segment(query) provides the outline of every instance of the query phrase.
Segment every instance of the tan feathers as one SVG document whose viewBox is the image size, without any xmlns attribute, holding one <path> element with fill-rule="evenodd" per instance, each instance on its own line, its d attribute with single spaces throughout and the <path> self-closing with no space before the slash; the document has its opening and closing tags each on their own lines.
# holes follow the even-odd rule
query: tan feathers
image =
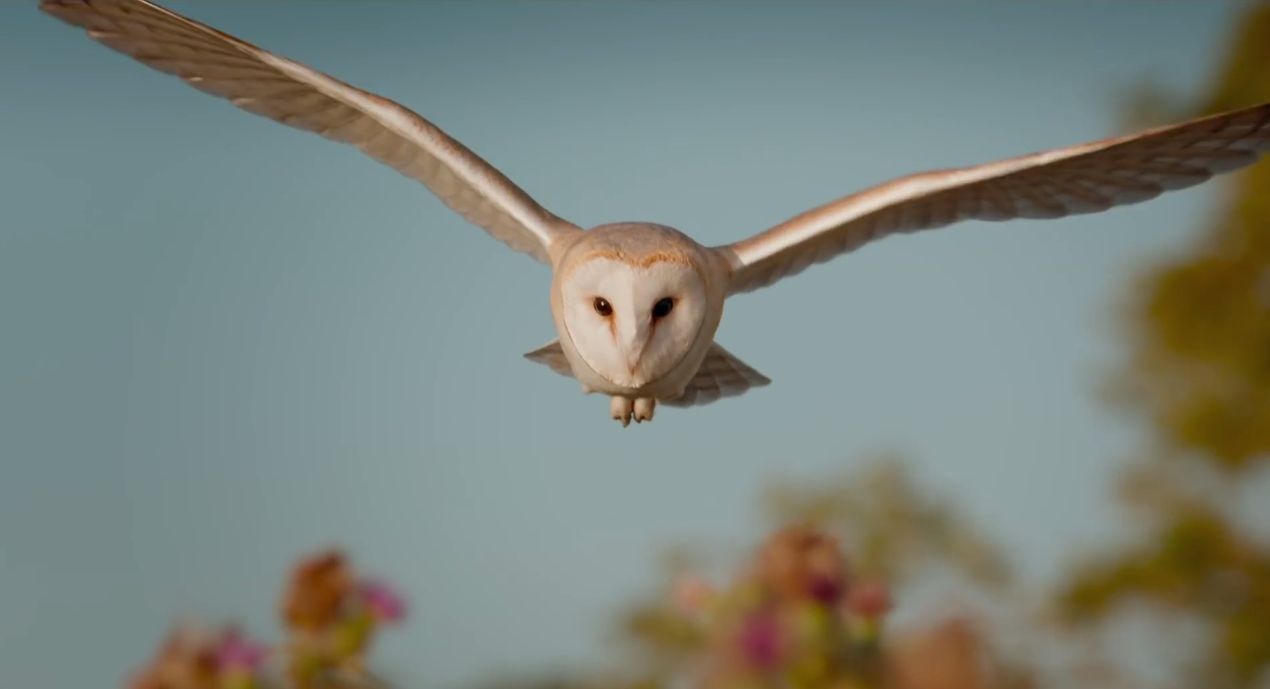
<svg viewBox="0 0 1270 689">
<path fill-rule="evenodd" d="M 718 249 L 733 267 L 729 293 L 752 291 L 889 234 L 936 228 L 969 219 L 996 221 L 1018 218 L 1056 218 L 1140 202 L 1166 191 L 1190 187 L 1218 174 L 1250 164 L 1270 148 L 1270 103 L 1135 134 L 964 168 L 921 173 L 884 183 L 806 212 L 750 238 Z"/>
</svg>

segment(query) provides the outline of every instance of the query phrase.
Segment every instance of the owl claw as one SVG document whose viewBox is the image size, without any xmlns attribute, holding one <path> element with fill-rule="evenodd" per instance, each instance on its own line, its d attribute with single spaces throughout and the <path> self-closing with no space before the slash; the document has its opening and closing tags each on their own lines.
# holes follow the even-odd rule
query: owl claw
<svg viewBox="0 0 1270 689">
<path fill-rule="evenodd" d="M 639 398 L 634 401 L 633 410 L 633 414 L 634 420 L 638 423 L 645 421 L 651 422 L 653 419 L 656 403 L 655 399 L 651 398 Z"/>
<path fill-rule="evenodd" d="M 623 427 L 627 427 L 632 419 L 633 411 L 633 403 L 630 398 L 617 396 L 612 396 L 610 406 L 612 418 L 622 424 Z"/>
<path fill-rule="evenodd" d="M 656 402 L 653 398 L 633 398 L 618 396 L 612 396 L 610 400 L 611 417 L 626 428 L 632 420 L 636 423 L 640 423 L 653 420 Z"/>
</svg>

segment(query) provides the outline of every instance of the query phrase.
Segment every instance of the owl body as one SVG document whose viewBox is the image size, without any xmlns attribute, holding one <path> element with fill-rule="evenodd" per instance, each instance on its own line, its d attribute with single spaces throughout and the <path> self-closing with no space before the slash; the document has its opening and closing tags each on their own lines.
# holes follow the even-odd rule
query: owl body
<svg viewBox="0 0 1270 689">
<path fill-rule="evenodd" d="M 771 382 L 713 341 L 728 297 L 760 289 L 885 236 L 944 227 L 965 220 L 1000 221 L 1021 218 L 1055 218 L 1141 202 L 1253 163 L 1270 148 L 1270 103 L 1122 136 L 971 166 L 909 175 L 836 199 L 732 244 L 706 248 L 674 228 L 636 221 L 584 229 L 544 208 L 498 170 L 423 117 L 405 107 L 144 0 L 41 0 L 40 7 L 108 46 L 250 112 L 348 144 L 426 186 L 453 210 L 497 239 L 553 268 L 549 300 L 558 339 L 524 356 L 579 381 L 585 391 L 609 394 L 611 415 L 622 423 L 651 420 L 655 405 L 688 406 L 706 404 Z"/>
<path fill-rule="evenodd" d="M 681 397 L 709 352 L 722 316 L 727 284 L 727 266 L 720 256 L 677 230 L 655 223 L 627 222 L 599 226 L 578 235 L 559 254 L 553 265 L 551 308 L 561 350 L 572 374 L 587 391 L 635 399 L 672 400 Z M 645 306 L 667 297 L 679 300 L 667 319 L 683 315 L 687 321 L 677 339 L 672 337 L 665 357 L 635 377 L 622 368 L 623 361 L 605 362 L 603 356 L 587 356 L 587 339 L 569 313 L 571 309 L 586 317 L 596 297 L 606 298 L 618 312 L 619 320 L 623 310 L 641 307 L 632 301 L 645 292 Z M 626 293 L 621 297 L 587 283 L 588 271 L 610 278 L 616 273 L 621 278 L 611 288 Z M 667 269 L 681 277 L 676 290 L 663 279 Z M 620 324 L 610 334 L 620 338 Z M 649 318 L 640 312 L 635 318 Z"/>
</svg>

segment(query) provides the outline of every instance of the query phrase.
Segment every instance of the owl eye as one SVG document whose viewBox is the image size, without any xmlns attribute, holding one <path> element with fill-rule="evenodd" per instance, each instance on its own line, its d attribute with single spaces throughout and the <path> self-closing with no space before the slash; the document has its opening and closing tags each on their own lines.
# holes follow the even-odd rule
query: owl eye
<svg viewBox="0 0 1270 689">
<path fill-rule="evenodd" d="M 672 311 L 675 302 L 671 297 L 665 297 L 656 302 L 652 310 L 652 315 L 654 319 L 660 319 L 665 317 Z"/>
<path fill-rule="evenodd" d="M 612 313 L 612 308 L 608 301 L 601 297 L 596 297 L 593 302 L 593 306 L 596 312 L 603 317 L 609 317 Z"/>
</svg>

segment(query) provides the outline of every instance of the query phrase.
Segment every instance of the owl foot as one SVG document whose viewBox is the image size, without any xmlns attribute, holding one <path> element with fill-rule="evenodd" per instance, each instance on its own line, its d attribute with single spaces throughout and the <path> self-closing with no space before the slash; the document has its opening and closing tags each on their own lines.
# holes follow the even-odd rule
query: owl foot
<svg viewBox="0 0 1270 689">
<path fill-rule="evenodd" d="M 633 412 L 633 403 L 630 398 L 618 396 L 612 396 L 610 403 L 611 415 L 613 419 L 618 421 L 624 427 L 628 426 L 632 418 Z"/>
<path fill-rule="evenodd" d="M 654 398 L 638 398 L 634 399 L 620 396 L 612 396 L 610 402 L 611 417 L 620 423 L 626 428 L 632 420 L 638 423 L 653 420 L 656 403 Z"/>
<path fill-rule="evenodd" d="M 636 423 L 647 421 L 651 422 L 653 418 L 656 404 L 656 400 L 652 398 L 638 398 L 634 401 L 633 410 L 633 417 Z"/>
</svg>

